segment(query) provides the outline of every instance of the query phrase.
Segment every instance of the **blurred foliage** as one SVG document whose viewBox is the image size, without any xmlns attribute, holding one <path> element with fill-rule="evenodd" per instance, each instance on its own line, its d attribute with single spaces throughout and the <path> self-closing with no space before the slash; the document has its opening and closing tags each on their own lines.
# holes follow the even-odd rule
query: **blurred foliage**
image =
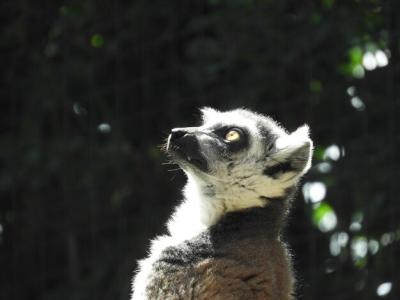
<svg viewBox="0 0 400 300">
<path fill-rule="evenodd" d="M 399 141 L 399 83 L 400 3 L 394 0 L 302 1 L 243 0 L 173 1 L 45 1 L 39 3 L 24 1 L 8 1 L 1 4 L 2 37 L 0 41 L 2 52 L 1 88 L 0 191 L 0 298 L 9 300 L 22 299 L 128 299 L 130 282 L 137 259 L 144 256 L 151 237 L 163 231 L 163 226 L 174 205 L 178 202 L 184 178 L 180 172 L 169 173 L 159 147 L 171 128 L 196 124 L 199 115 L 198 108 L 205 105 L 225 109 L 242 106 L 273 116 L 291 130 L 305 122 L 310 125 L 316 145 L 313 167 L 305 181 L 310 189 L 296 200 L 287 233 L 294 255 L 299 299 L 398 299 L 400 295 L 398 264 L 400 227 L 397 216 L 400 212 L 397 157 Z"/>
</svg>

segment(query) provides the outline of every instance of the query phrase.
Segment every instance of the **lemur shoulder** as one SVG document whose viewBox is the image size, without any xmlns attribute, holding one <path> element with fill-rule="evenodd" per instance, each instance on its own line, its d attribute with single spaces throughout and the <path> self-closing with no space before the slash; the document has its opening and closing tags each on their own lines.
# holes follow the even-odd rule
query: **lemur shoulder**
<svg viewBox="0 0 400 300">
<path fill-rule="evenodd" d="M 134 279 L 132 300 L 161 299 L 293 299 L 294 277 L 292 271 L 290 255 L 285 244 L 281 239 L 281 232 L 299 179 L 310 168 L 313 146 L 306 124 L 290 134 L 271 118 L 243 109 L 222 112 L 205 107 L 202 111 L 203 121 L 200 127 L 175 128 L 171 131 L 166 147 L 167 153 L 187 175 L 187 183 L 184 189 L 184 198 L 168 222 L 168 234 L 158 237 L 152 241 L 149 256 L 139 262 L 139 269 Z"/>
</svg>

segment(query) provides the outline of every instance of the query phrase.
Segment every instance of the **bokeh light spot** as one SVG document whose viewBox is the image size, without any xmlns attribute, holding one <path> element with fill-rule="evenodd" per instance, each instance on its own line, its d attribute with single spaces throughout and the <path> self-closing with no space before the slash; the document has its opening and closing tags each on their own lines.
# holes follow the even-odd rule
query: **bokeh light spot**
<svg viewBox="0 0 400 300">
<path fill-rule="evenodd" d="M 99 124 L 97 128 L 99 132 L 104 133 L 109 133 L 111 132 L 111 128 L 110 124 L 106 123 L 103 123 Z"/>
<path fill-rule="evenodd" d="M 392 283 L 390 282 L 385 282 L 381 284 L 380 284 L 377 288 L 376 292 L 379 297 L 383 297 L 389 294 L 392 289 Z"/>
</svg>

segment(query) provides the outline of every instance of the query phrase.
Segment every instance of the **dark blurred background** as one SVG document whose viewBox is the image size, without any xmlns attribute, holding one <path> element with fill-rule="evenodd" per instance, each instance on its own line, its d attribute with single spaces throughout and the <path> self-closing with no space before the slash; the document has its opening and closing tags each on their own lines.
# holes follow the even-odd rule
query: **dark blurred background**
<svg viewBox="0 0 400 300">
<path fill-rule="evenodd" d="M 150 238 L 165 231 L 164 225 L 174 205 L 178 204 L 185 179 L 181 172 L 169 172 L 159 147 L 172 127 L 198 125 L 199 107 L 210 106 L 220 109 L 246 107 L 272 116 L 291 130 L 304 123 L 309 123 L 316 146 L 313 168 L 303 181 L 285 233 L 293 251 L 298 283 L 298 299 L 400 299 L 400 198 L 399 167 L 400 59 L 400 2 L 395 0 L 351 0 L 289 1 L 285 0 L 131 1 L 39 1 L 17 0 L 0 3 L 1 49 L 0 230 L 0 300 L 70 300 L 129 299 L 130 283 L 138 259 L 146 254 Z"/>
</svg>

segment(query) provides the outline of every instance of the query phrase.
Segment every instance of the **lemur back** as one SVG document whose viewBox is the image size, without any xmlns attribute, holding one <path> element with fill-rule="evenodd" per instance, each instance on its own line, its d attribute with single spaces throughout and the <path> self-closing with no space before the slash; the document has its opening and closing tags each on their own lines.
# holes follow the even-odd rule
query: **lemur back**
<svg viewBox="0 0 400 300">
<path fill-rule="evenodd" d="M 294 281 L 289 254 L 285 244 L 281 239 L 281 232 L 299 179 L 308 169 L 311 163 L 312 143 L 308 136 L 308 127 L 304 126 L 289 134 L 270 118 L 242 109 L 224 112 L 207 108 L 203 111 L 203 125 L 195 127 L 173 129 L 166 145 L 167 152 L 189 177 L 184 190 L 184 199 L 168 223 L 169 234 L 155 239 L 152 244 L 149 257 L 139 262 L 139 270 L 133 282 L 133 299 L 292 299 Z"/>
</svg>

